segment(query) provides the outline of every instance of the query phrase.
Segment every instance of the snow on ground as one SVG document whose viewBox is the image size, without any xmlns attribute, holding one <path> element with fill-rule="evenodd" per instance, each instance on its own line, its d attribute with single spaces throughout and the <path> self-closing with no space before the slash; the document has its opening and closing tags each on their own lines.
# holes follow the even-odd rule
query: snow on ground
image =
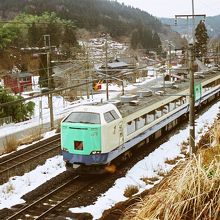
<svg viewBox="0 0 220 220">
<path fill-rule="evenodd" d="M 40 125 L 43 123 L 49 123 L 50 117 L 48 105 L 48 97 L 46 96 L 35 98 L 31 100 L 35 103 L 35 112 L 33 118 L 27 121 L 16 123 L 7 124 L 1 127 L 0 128 L 0 138 L 14 133 L 31 127 Z M 88 104 L 94 102 L 106 101 L 106 96 L 105 92 L 106 86 L 103 82 L 102 89 L 99 94 L 90 95 L 90 99 L 83 97 L 79 100 L 71 102 L 64 101 L 63 97 L 59 96 L 53 96 L 53 101 L 54 119 L 61 119 L 66 115 L 75 107 L 79 105 Z M 135 89 L 140 85 L 146 84 L 151 81 L 155 79 L 155 77 L 148 77 L 144 78 L 141 78 L 140 82 L 133 85 L 129 84 L 125 86 L 125 93 Z M 109 84 L 109 99 L 113 99 L 117 97 L 122 91 L 121 87 L 115 84 Z M 39 78 L 34 78 L 34 87 L 35 91 L 39 91 L 39 86 L 35 85 L 38 79 Z M 40 101 L 42 104 L 42 120 L 39 119 L 40 111 Z M 28 97 L 26 92 L 23 97 Z"/>
<path fill-rule="evenodd" d="M 95 204 L 85 207 L 79 207 L 70 209 L 73 212 L 88 212 L 92 214 L 95 220 L 96 219 L 100 218 L 104 210 L 109 209 L 117 203 L 126 199 L 123 195 L 125 188 L 129 185 L 137 185 L 139 188 L 139 193 L 154 186 L 150 185 L 146 185 L 141 179 L 143 177 L 150 177 L 157 176 L 157 171 L 170 171 L 174 167 L 165 163 L 166 158 L 172 159 L 182 155 L 180 153 L 180 145 L 188 136 L 189 128 L 186 128 L 170 138 L 167 142 L 163 144 L 157 149 L 135 165 L 126 175 L 126 176 L 117 180 L 112 188 L 98 198 Z M 42 184 L 51 178 L 65 171 L 65 166 L 61 156 L 56 156 L 56 157 L 48 159 L 44 165 L 38 167 L 34 170 L 21 176 L 12 177 L 8 182 L 0 186 L 0 210 L 7 207 L 9 208 L 14 205 L 25 202 L 20 198 L 24 195 Z M 196 140 L 198 141 L 202 134 L 203 134 L 208 130 L 208 126 L 212 124 L 220 108 L 220 102 L 214 105 L 205 113 L 196 120 L 197 127 L 196 128 Z M 160 181 L 163 177 L 160 177 Z"/>
<path fill-rule="evenodd" d="M 87 212 L 92 214 L 94 219 L 99 219 L 104 211 L 112 207 L 117 203 L 121 201 L 125 201 L 127 198 L 123 194 L 127 186 L 131 185 L 138 186 L 140 193 L 145 190 L 153 187 L 153 185 L 148 184 L 146 185 L 140 178 L 147 177 L 157 177 L 161 179 L 153 184 L 157 184 L 163 178 L 157 175 L 158 171 L 168 172 L 176 165 L 169 165 L 164 162 L 168 159 L 173 159 L 178 156 L 183 157 L 182 153 L 181 155 L 180 144 L 184 141 L 186 141 L 189 134 L 189 128 L 185 128 L 187 129 L 182 130 L 177 134 L 171 137 L 167 142 L 163 144 L 157 149 L 142 160 L 137 163 L 132 169 L 127 172 L 126 176 L 117 180 L 112 188 L 111 188 L 105 193 L 99 197 L 95 204 L 85 207 L 78 207 L 70 209 L 73 213 L 83 213 Z M 205 113 L 196 120 L 196 142 L 198 142 L 200 137 L 207 131 L 209 126 L 213 123 L 216 116 L 219 110 L 220 103 L 218 103 L 213 106 Z"/>
<path fill-rule="evenodd" d="M 39 166 L 34 170 L 21 176 L 17 176 L 10 178 L 9 182 L 6 183 L 0 186 L 0 209 L 7 208 L 9 208 L 14 205 L 23 203 L 25 202 L 21 197 L 27 193 L 33 190 L 50 179 L 58 175 L 66 170 L 61 156 L 55 156 L 55 157 L 48 159 L 44 165 L 43 166 Z"/>
</svg>

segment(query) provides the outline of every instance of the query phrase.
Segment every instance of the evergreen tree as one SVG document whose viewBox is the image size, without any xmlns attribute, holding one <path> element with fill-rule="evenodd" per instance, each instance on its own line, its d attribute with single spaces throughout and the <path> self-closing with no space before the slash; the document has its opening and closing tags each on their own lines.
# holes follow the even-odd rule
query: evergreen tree
<svg viewBox="0 0 220 220">
<path fill-rule="evenodd" d="M 131 48 L 133 49 L 137 49 L 138 48 L 139 40 L 139 34 L 137 30 L 136 30 L 132 33 L 131 40 Z"/>
<path fill-rule="evenodd" d="M 155 32 L 153 35 L 152 32 L 150 29 L 143 27 L 145 26 L 140 26 L 132 33 L 131 40 L 131 48 L 134 49 L 142 48 L 143 49 L 152 50 L 156 51 L 161 52 L 161 42 L 159 35 Z M 159 49 L 160 51 L 158 51 Z"/>
<path fill-rule="evenodd" d="M 33 46 L 38 46 L 38 44 L 37 44 L 41 36 L 42 36 L 40 32 L 39 34 L 39 27 L 38 29 L 35 23 L 36 22 L 33 22 L 31 26 L 28 30 L 28 38 L 30 46 L 35 47 Z"/>
<path fill-rule="evenodd" d="M 208 36 L 206 27 L 204 21 L 201 20 L 197 27 L 196 26 L 195 33 L 196 40 L 195 45 L 195 56 L 200 59 L 206 55 L 207 51 L 207 45 L 209 37 Z"/>
<path fill-rule="evenodd" d="M 162 51 L 162 44 L 159 36 L 158 33 L 155 32 L 153 35 L 152 40 L 152 44 L 153 50 L 154 50 L 158 53 L 160 54 Z"/>
<path fill-rule="evenodd" d="M 51 36 L 51 45 L 55 46 L 59 46 L 63 43 L 69 43 L 69 39 L 72 38 L 72 42 L 75 42 L 75 45 L 77 45 L 75 33 L 74 31 L 70 31 L 67 33 L 65 29 L 73 27 L 74 23 L 71 21 L 62 19 L 58 17 L 55 13 L 50 13 L 46 12 L 39 16 L 27 14 L 24 13 L 19 15 L 14 19 L 12 23 L 0 25 L 0 50 L 3 50 L 9 46 L 25 47 L 27 46 L 40 47 L 44 46 L 42 38 L 43 35 L 48 34 Z M 66 35 L 69 34 L 68 39 L 65 35 Z M 64 41 L 67 40 L 67 42 Z"/>
<path fill-rule="evenodd" d="M 0 118 L 11 116 L 13 121 L 16 122 L 24 121 L 25 120 L 30 119 L 34 112 L 35 103 L 31 101 L 26 103 L 24 102 L 22 102 L 8 105 L 1 107 L 0 108 Z M 16 96 L 10 93 L 1 87 L 0 88 L 0 103 L 5 103 L 20 100 L 24 98 L 20 96 Z"/>
</svg>

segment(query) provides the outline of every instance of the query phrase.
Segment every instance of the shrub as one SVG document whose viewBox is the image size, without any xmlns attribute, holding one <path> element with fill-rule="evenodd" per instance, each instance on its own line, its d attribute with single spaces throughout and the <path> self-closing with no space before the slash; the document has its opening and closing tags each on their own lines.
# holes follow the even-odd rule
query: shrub
<svg viewBox="0 0 220 220">
<path fill-rule="evenodd" d="M 17 150 L 18 146 L 19 146 L 19 142 L 17 138 L 13 135 L 8 135 L 10 136 L 6 136 L 5 139 L 4 144 L 3 142 L 4 148 L 4 152 L 6 153 L 10 153 Z"/>
<path fill-rule="evenodd" d="M 168 157 L 165 161 L 165 163 L 170 164 L 168 165 L 173 165 L 177 163 L 181 158 L 182 160 L 182 157 L 178 156 L 173 159 L 168 159 Z"/>
<path fill-rule="evenodd" d="M 155 182 L 159 180 L 159 178 L 157 177 L 144 177 L 140 179 L 146 183 L 146 184 L 150 184 L 153 185 L 154 183 Z"/>
<path fill-rule="evenodd" d="M 126 190 L 125 188 L 124 196 L 128 198 L 132 197 L 134 194 L 138 193 L 139 190 L 137 186 L 134 186 L 131 185 L 127 186 Z"/>
<path fill-rule="evenodd" d="M 155 193 L 147 195 L 142 202 L 137 203 L 134 209 L 128 211 L 128 214 L 122 219 L 162 219 L 166 220 L 187 219 L 210 219 L 217 220 L 219 216 L 220 188 L 220 174 L 219 157 L 220 147 L 218 146 L 201 151 L 197 158 L 195 157 L 187 161 L 183 162 L 180 166 L 176 168 L 172 175 L 168 176 L 162 185 L 157 189 Z"/>
<path fill-rule="evenodd" d="M 0 91 L 0 97 L 1 103 L 4 103 L 16 101 L 20 101 L 19 103 L 15 103 L 1 107 L 0 110 L 0 117 L 6 117 L 11 116 L 13 121 L 13 122 L 17 122 L 24 121 L 28 119 L 33 115 L 34 111 L 35 103 L 31 101 L 30 101 L 26 103 L 21 100 L 25 99 L 21 96 L 12 94 L 9 92 L 1 88 Z"/>
</svg>

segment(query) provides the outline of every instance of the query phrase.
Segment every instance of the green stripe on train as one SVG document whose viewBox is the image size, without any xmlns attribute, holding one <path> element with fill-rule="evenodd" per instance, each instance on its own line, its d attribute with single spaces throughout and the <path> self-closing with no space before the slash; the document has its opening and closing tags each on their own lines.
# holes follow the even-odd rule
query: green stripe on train
<svg viewBox="0 0 220 220">
<path fill-rule="evenodd" d="M 70 153 L 86 155 L 90 155 L 92 151 L 101 151 L 101 126 L 96 124 L 92 124 L 72 123 L 67 123 L 63 122 L 61 126 L 61 147 L 67 149 Z M 74 149 L 74 143 L 78 141 L 78 142 L 82 141 L 83 143 L 83 148 L 82 150 L 78 150 Z"/>
</svg>

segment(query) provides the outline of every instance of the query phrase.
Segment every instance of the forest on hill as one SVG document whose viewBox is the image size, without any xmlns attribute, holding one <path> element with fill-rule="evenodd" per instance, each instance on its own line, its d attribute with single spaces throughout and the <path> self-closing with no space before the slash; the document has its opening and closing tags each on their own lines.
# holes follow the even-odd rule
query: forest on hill
<svg viewBox="0 0 220 220">
<path fill-rule="evenodd" d="M 55 12 L 57 19 L 53 20 L 50 20 L 50 24 L 47 29 L 52 29 L 51 26 L 56 26 L 55 22 L 58 18 L 61 21 L 71 21 L 74 25 L 74 30 L 83 29 L 94 35 L 96 33 L 109 33 L 114 39 L 124 38 L 131 42 L 133 49 L 140 48 L 152 49 L 152 47 L 159 48 L 161 44 L 159 34 L 167 34 L 170 30 L 161 23 L 158 19 L 144 11 L 116 2 L 118 1 L 102 0 L 52 0 L 48 1 L 42 0 L 0 0 L 0 16 L 1 20 L 6 21 L 16 19 L 21 13 L 41 17 L 46 12 L 50 14 Z M 27 27 L 30 28 L 31 25 L 32 30 L 28 30 L 29 33 L 35 29 L 36 29 L 38 22 L 30 20 L 31 24 Z M 34 42 L 33 41 L 26 43 L 26 45 Z M 6 25 L 1 24 L 0 28 Z M 56 34 L 60 32 L 56 30 Z M 69 29 L 65 31 L 71 31 Z M 48 33 L 51 34 L 56 35 L 53 33 Z M 1 29 L 0 34 L 1 36 Z"/>
<path fill-rule="evenodd" d="M 118 3 L 117 1 L 95 0 L 52 0 L 48 1 L 40 0 L 1 0 L 0 5 L 0 15 L 4 21 L 4 19 L 10 19 L 15 18 L 12 16 L 21 12 L 24 12 L 36 15 L 39 15 L 46 11 L 49 12 L 55 12 L 60 18 L 66 19 L 75 20 L 77 27 L 81 27 L 92 30 L 99 28 L 102 26 L 109 32 L 114 36 L 118 36 L 134 29 L 138 24 L 142 24 L 147 27 L 156 31 L 161 31 L 162 25 L 160 21 L 154 17 L 147 13 L 138 9 Z"/>
</svg>

